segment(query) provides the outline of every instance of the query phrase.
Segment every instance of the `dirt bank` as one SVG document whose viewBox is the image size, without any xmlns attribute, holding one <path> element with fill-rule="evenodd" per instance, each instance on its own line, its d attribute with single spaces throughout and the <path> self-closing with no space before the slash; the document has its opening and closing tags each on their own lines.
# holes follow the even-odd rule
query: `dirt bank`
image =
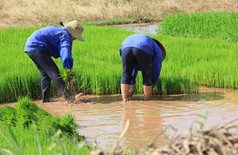
<svg viewBox="0 0 238 155">
<path fill-rule="evenodd" d="M 0 0 L 0 29 L 8 27 L 27 27 L 35 25 L 46 25 L 47 23 L 56 24 L 60 21 L 64 19 L 70 20 L 75 18 L 82 21 L 86 21 L 105 20 L 114 18 L 129 19 L 123 22 L 129 23 L 127 22 L 151 21 L 160 20 L 167 14 L 177 12 L 185 12 L 189 13 L 197 11 L 198 12 L 223 11 L 230 12 L 234 12 L 238 13 L 238 5 L 237 0 L 223 0 L 225 1 L 217 0 L 166 0 L 168 1 L 147 0 L 143 1 L 139 0 L 101 0 L 97 1 L 91 0 L 66 0 L 62 1 L 48 0 L 34 1 L 36 0 Z"/>
</svg>

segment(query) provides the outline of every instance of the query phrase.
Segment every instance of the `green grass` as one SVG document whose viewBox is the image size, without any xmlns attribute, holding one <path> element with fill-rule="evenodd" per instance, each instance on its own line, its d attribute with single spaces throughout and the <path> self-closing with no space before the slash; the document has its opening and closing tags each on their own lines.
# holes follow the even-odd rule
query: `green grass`
<svg viewBox="0 0 238 155">
<path fill-rule="evenodd" d="M 61 118 L 51 116 L 50 114 L 33 103 L 28 97 L 26 97 L 19 99 L 16 109 L 6 106 L 0 109 L 0 154 L 7 154 L 8 151 L 14 154 L 22 154 L 26 155 L 43 154 L 88 154 L 91 149 L 89 144 L 86 143 L 83 139 L 83 137 L 79 136 L 76 131 L 76 125 L 73 117 L 71 114 L 67 113 Z"/>
<path fill-rule="evenodd" d="M 150 35 L 163 43 L 167 51 L 167 57 L 163 63 L 160 77 L 156 85 L 153 86 L 153 94 L 167 94 L 194 93 L 198 91 L 199 85 L 204 85 L 225 88 L 238 88 L 238 75 L 237 66 L 238 48 L 235 36 L 230 42 L 226 38 L 220 39 L 222 35 L 218 35 L 218 30 L 215 31 L 217 38 L 209 31 L 206 37 L 196 36 L 198 38 L 181 36 L 172 36 L 168 34 Z M 120 93 L 120 81 L 122 70 L 121 63 L 121 59 L 119 55 L 119 51 L 122 41 L 128 36 L 134 33 L 107 26 L 91 26 L 87 25 L 83 34 L 86 42 L 75 41 L 73 44 L 73 49 L 72 53 L 74 61 L 73 73 L 75 74 L 74 87 L 76 92 L 83 92 L 86 94 L 116 94 Z M 34 64 L 24 52 L 24 45 L 29 35 L 40 27 L 35 28 L 13 29 L 5 29 L 0 31 L 1 53 L 0 70 L 1 74 L 0 81 L 0 102 L 11 102 L 17 100 L 18 97 L 27 95 L 34 99 L 41 97 L 40 82 L 40 73 Z M 142 89 L 142 77 L 139 71 L 136 86 L 136 93 L 141 93 Z M 63 72 L 62 63 L 60 58 L 54 59 L 62 74 Z M 52 83 L 51 97 L 59 94 Z M 228 25 L 229 31 L 235 34 L 234 26 Z M 220 18 L 219 13 L 214 13 L 214 18 Z M 222 32 L 224 35 L 229 32 Z M 201 22 L 198 20 L 198 24 Z M 175 19 L 180 20 L 180 18 Z"/>
<path fill-rule="evenodd" d="M 236 13 L 220 12 L 213 12 L 207 13 L 208 12 L 199 13 L 195 13 L 197 12 L 189 14 L 184 13 L 172 14 L 168 16 L 167 15 L 161 24 L 160 23 L 161 28 L 159 33 L 174 36 L 188 37 L 205 39 L 206 38 L 213 38 L 234 42 L 238 42 L 238 14 Z"/>
</svg>

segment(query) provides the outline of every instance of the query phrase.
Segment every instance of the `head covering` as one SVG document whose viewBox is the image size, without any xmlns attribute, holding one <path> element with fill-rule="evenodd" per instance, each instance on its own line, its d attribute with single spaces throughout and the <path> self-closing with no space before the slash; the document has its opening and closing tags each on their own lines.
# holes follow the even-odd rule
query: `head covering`
<svg viewBox="0 0 238 155">
<path fill-rule="evenodd" d="M 71 35 L 75 38 L 82 41 L 85 41 L 82 36 L 82 34 L 84 30 L 83 26 L 76 20 L 74 20 L 70 22 L 64 21 L 63 24 Z"/>
<path fill-rule="evenodd" d="M 166 51 L 163 45 L 157 40 L 153 38 L 152 38 L 157 44 L 161 49 L 163 53 L 162 60 L 163 61 L 165 59 L 166 55 Z"/>
</svg>

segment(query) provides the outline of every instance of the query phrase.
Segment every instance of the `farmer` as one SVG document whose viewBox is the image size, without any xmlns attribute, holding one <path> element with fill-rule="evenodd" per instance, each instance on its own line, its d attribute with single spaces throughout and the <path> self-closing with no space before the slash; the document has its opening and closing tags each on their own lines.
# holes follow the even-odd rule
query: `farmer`
<svg viewBox="0 0 238 155">
<path fill-rule="evenodd" d="M 157 40 L 147 35 L 143 34 L 133 34 L 125 39 L 122 43 L 122 45 L 119 52 L 122 60 L 122 66 L 123 70 L 121 80 L 121 85 L 122 101 L 125 102 L 127 101 L 127 97 L 133 96 L 135 80 L 139 69 L 142 71 L 143 81 L 144 100 L 149 100 L 151 95 L 152 84 L 156 83 L 161 71 L 162 63 L 166 56 L 166 52 L 165 49 L 161 43 Z"/>
<path fill-rule="evenodd" d="M 61 22 L 62 27 L 50 26 L 40 29 L 34 32 L 27 40 L 25 47 L 25 51 L 35 64 L 41 73 L 41 87 L 43 102 L 49 102 L 50 88 L 51 79 L 52 80 L 57 89 L 64 98 L 67 103 L 72 103 L 84 94 L 82 93 L 75 96 L 68 90 L 66 85 L 60 75 L 59 69 L 51 57 L 57 58 L 61 57 L 63 66 L 63 68 L 68 69 L 72 69 L 73 65 L 72 52 L 71 54 L 73 40 L 77 39 L 83 41 L 82 33 L 84 29 L 80 23 L 76 20 L 69 22 Z M 72 85 L 73 81 L 68 82 Z"/>
</svg>

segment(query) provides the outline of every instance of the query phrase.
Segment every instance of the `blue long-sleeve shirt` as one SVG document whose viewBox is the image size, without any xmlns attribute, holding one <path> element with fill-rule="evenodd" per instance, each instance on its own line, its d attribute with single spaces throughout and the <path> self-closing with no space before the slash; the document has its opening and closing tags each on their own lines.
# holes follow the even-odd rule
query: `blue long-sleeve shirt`
<svg viewBox="0 0 238 155">
<path fill-rule="evenodd" d="M 72 40 L 71 36 L 65 27 L 48 26 L 48 27 L 43 28 L 34 32 L 27 40 L 25 47 L 25 51 L 29 52 L 32 51 L 43 51 L 48 50 L 54 58 L 58 58 L 61 57 L 63 65 L 63 68 L 71 69 L 73 66 L 73 62 L 71 50 L 72 50 Z"/>
<path fill-rule="evenodd" d="M 153 66 L 152 75 L 153 84 L 155 84 L 157 81 L 160 74 L 161 69 L 162 59 L 163 53 L 161 49 L 157 44 L 150 36 L 143 34 L 133 34 L 125 39 L 122 43 L 122 45 L 119 51 L 121 57 L 121 52 L 127 47 L 133 47 L 138 48 L 151 55 L 152 55 Z M 135 84 L 136 81 L 135 81 L 139 68 L 140 67 L 136 66 L 133 68 L 131 85 Z"/>
</svg>

